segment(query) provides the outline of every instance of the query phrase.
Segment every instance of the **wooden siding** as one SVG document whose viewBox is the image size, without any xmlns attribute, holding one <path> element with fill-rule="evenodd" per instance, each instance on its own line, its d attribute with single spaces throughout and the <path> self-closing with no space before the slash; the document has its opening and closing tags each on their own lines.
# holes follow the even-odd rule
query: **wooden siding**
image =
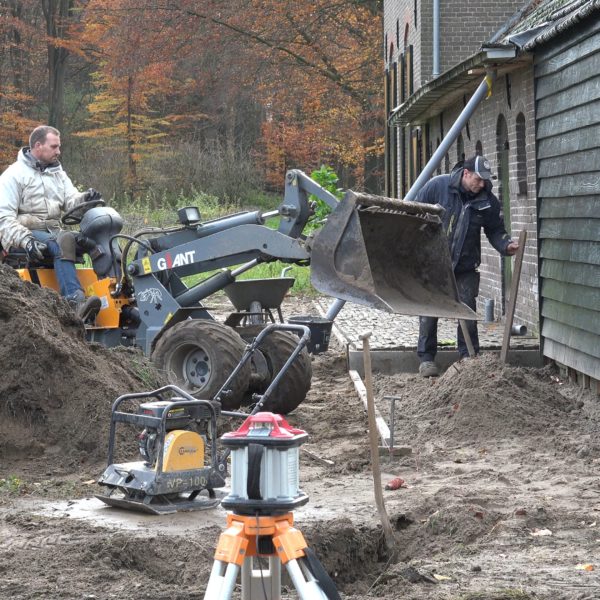
<svg viewBox="0 0 600 600">
<path fill-rule="evenodd" d="M 589 19 L 547 45 L 535 49 L 536 138 L 539 216 L 541 311 L 541 330 L 544 355 L 596 379 L 600 377 L 600 20 Z"/>
</svg>

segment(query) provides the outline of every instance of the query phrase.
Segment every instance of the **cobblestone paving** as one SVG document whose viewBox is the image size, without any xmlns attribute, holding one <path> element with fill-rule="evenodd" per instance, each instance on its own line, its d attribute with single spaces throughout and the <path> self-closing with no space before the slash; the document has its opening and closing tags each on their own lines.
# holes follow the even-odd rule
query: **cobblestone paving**
<svg viewBox="0 0 600 600">
<path fill-rule="evenodd" d="M 334 321 L 335 330 L 350 344 L 351 349 L 362 349 L 362 342 L 358 339 L 361 334 L 371 331 L 370 345 L 372 349 L 401 350 L 416 350 L 418 335 L 418 318 L 384 312 L 350 303 L 346 304 Z M 504 323 L 489 323 L 479 322 L 480 348 L 490 350 L 501 349 L 504 332 Z M 457 321 L 449 319 L 440 319 L 438 325 L 438 344 L 449 349 L 456 348 L 456 339 Z M 510 348 L 533 349 L 539 347 L 539 339 L 528 334 L 527 336 L 511 336 Z M 330 303 L 328 298 L 316 298 L 315 303 L 320 313 L 324 315 Z"/>
</svg>

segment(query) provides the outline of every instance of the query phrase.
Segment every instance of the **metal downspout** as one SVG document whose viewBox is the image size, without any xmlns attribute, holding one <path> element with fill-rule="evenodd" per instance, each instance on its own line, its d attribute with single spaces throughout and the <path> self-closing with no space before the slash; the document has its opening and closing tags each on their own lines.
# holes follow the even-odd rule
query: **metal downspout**
<svg viewBox="0 0 600 600">
<path fill-rule="evenodd" d="M 444 138 L 441 143 L 423 169 L 420 174 L 407 193 L 403 200 L 414 201 L 417 195 L 420 190 L 430 178 L 441 162 L 446 153 L 457 138 L 461 131 L 480 103 L 492 93 L 492 86 L 496 78 L 496 71 L 489 71 Z M 325 317 L 330 320 L 334 320 L 345 304 L 346 300 L 335 299 L 329 306 Z"/>
<path fill-rule="evenodd" d="M 443 158 L 483 99 L 491 94 L 492 86 L 496 78 L 496 72 L 492 71 L 487 74 L 446 135 L 407 193 L 404 200 L 410 201 L 414 201 L 419 191 L 429 179 L 441 162 Z"/>
<path fill-rule="evenodd" d="M 433 0 L 433 67 L 432 78 L 434 79 L 438 77 L 440 73 L 440 0 Z"/>
</svg>

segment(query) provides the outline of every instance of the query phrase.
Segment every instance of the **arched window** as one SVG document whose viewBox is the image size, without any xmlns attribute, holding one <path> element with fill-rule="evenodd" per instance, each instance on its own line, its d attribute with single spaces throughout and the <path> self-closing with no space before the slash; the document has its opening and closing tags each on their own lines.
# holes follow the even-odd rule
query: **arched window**
<svg viewBox="0 0 600 600">
<path fill-rule="evenodd" d="M 482 144 L 480 140 L 479 139 L 476 143 L 475 148 L 475 154 L 478 156 L 483 156 L 483 153 Z"/>
<path fill-rule="evenodd" d="M 509 175 L 508 167 L 509 163 L 509 157 L 508 153 L 509 147 L 507 122 L 504 116 L 500 114 L 497 119 L 496 136 L 496 160 L 499 183 L 499 198 L 504 199 L 505 209 L 507 208 L 509 199 L 508 189 Z"/>
<path fill-rule="evenodd" d="M 459 134 L 456 144 L 457 154 L 457 162 L 464 161 L 465 157 L 464 146 L 464 142 L 462 134 Z"/>
<path fill-rule="evenodd" d="M 527 194 L 527 178 L 526 155 L 526 135 L 525 118 L 523 113 L 518 113 L 516 120 L 516 148 L 517 172 L 518 194 Z"/>
</svg>

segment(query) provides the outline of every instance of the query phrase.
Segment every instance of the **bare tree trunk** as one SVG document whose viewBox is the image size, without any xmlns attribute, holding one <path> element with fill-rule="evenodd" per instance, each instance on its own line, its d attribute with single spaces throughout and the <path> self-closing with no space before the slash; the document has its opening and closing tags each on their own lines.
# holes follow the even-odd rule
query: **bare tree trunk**
<svg viewBox="0 0 600 600">
<path fill-rule="evenodd" d="M 137 192 L 137 173 L 135 157 L 135 142 L 133 133 L 132 116 L 133 76 L 128 76 L 127 99 L 127 143 L 128 165 L 128 190 L 127 192 L 131 199 L 134 200 Z"/>
<path fill-rule="evenodd" d="M 21 34 L 17 27 L 12 27 L 10 34 L 13 43 L 10 46 L 10 60 L 12 68 L 13 78 L 13 83 L 15 88 L 18 92 L 22 92 L 22 87 L 23 52 Z M 9 2 L 10 14 L 15 21 L 20 21 L 22 13 L 22 4 L 17 0 L 12 0 Z"/>
<path fill-rule="evenodd" d="M 46 30 L 48 37 L 48 123 L 61 130 L 64 122 L 64 85 L 67 59 L 69 54 L 67 49 L 57 44 L 54 40 L 65 40 L 70 16 L 73 9 L 73 0 L 42 0 L 42 6 L 46 23 Z"/>
</svg>

